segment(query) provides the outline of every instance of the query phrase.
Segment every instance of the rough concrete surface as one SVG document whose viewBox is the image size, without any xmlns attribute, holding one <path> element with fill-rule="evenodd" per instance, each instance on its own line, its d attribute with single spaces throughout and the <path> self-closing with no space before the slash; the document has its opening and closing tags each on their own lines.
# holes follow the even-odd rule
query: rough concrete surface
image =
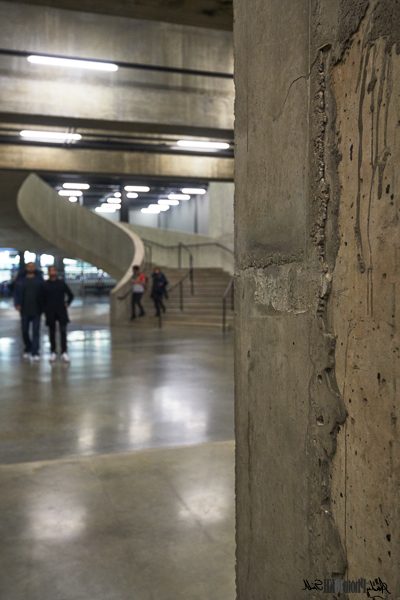
<svg viewBox="0 0 400 600">
<path fill-rule="evenodd" d="M 393 45 L 400 35 L 400 25 L 392 20 L 391 10 L 387 11 L 384 32 L 390 34 L 387 38 L 374 34 L 383 24 L 376 21 L 378 5 L 371 8 L 354 38 L 347 54 L 333 71 L 333 87 L 337 108 L 336 126 L 342 159 L 339 165 L 340 186 L 339 235 L 340 243 L 333 280 L 331 306 L 335 334 L 337 338 L 336 363 L 337 380 L 349 415 L 339 436 L 333 485 L 336 518 L 347 553 L 348 575 L 353 578 L 365 574 L 376 574 L 390 583 L 390 589 L 396 599 L 400 593 L 400 519 L 399 504 L 400 482 L 399 428 L 399 316 L 397 307 L 399 291 L 400 244 L 399 231 L 399 129 L 400 60 Z M 376 39 L 369 41 L 371 32 Z"/>
<path fill-rule="evenodd" d="M 236 187 L 235 204 L 237 257 L 236 408 L 237 457 L 237 583 L 239 600 L 321 598 L 319 590 L 303 589 L 305 579 L 382 577 L 394 598 L 400 597 L 398 407 L 399 367 L 396 298 L 398 286 L 399 211 L 397 202 L 398 122 L 397 44 L 400 33 L 397 2 L 345 0 L 302 2 L 269 2 L 236 0 L 235 44 L 236 78 Z M 358 598 L 353 594 L 327 592 L 323 598 Z"/>
</svg>

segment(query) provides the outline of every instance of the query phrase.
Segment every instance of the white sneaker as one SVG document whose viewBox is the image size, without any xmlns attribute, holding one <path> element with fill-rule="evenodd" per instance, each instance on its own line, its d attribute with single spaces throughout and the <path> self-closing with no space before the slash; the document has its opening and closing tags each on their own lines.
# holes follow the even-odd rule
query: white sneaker
<svg viewBox="0 0 400 600">
<path fill-rule="evenodd" d="M 49 362 L 52 363 L 56 361 L 57 359 L 57 354 L 55 353 L 51 353 L 49 358 Z"/>
<path fill-rule="evenodd" d="M 61 356 L 62 361 L 66 363 L 70 363 L 70 359 L 68 354 L 67 353 L 63 353 Z"/>
<path fill-rule="evenodd" d="M 23 359 L 26 360 L 30 360 L 31 356 L 31 354 L 26 352 L 24 352 L 23 355 Z"/>
<path fill-rule="evenodd" d="M 32 355 L 31 361 L 32 360 L 34 362 L 39 362 L 40 360 L 40 356 L 38 355 Z"/>
</svg>

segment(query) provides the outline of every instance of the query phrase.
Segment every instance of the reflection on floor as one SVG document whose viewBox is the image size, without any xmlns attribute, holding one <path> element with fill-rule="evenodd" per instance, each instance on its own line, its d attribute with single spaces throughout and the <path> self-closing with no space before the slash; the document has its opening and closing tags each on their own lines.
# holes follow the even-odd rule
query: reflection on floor
<svg viewBox="0 0 400 600">
<path fill-rule="evenodd" d="M 47 362 L 48 342 L 43 338 L 43 355 L 40 364 L 24 363 L 20 357 L 19 323 L 12 309 L 5 304 L 0 306 L 0 489 L 0 598 L 14 600 L 234 600 L 234 585 L 232 340 L 215 331 L 130 326 L 110 331 L 107 325 L 107 304 L 87 304 L 73 308 L 70 341 L 71 366 Z"/>
</svg>

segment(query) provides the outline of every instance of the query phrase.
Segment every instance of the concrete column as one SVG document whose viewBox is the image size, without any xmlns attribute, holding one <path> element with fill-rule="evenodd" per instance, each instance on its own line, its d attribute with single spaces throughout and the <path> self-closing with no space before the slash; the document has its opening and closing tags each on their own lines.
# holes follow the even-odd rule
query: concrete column
<svg viewBox="0 0 400 600">
<path fill-rule="evenodd" d="M 400 91 L 400 7 L 389 0 L 296 0 L 235 0 L 236 122 L 236 191 L 235 206 L 237 335 L 236 340 L 237 530 L 237 572 L 238 600 L 318 598 L 321 593 L 304 589 L 304 580 L 333 578 L 381 578 L 396 599 L 400 591 L 399 446 L 399 399 L 400 373 L 397 298 L 399 291 L 399 187 L 398 98 Z M 337 593 L 328 592 L 323 598 L 338 598 Z"/>
</svg>

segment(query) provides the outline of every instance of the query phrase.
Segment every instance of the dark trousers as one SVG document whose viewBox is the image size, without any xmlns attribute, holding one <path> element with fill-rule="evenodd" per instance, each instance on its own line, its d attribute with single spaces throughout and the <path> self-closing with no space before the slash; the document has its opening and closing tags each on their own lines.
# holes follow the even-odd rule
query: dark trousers
<svg viewBox="0 0 400 600">
<path fill-rule="evenodd" d="M 56 327 L 57 321 L 55 320 L 51 322 L 50 321 L 49 325 L 49 334 L 51 349 L 51 353 L 56 353 Z M 62 354 L 67 352 L 67 324 L 59 322 L 59 326 L 61 342 L 61 352 Z"/>
<path fill-rule="evenodd" d="M 141 303 L 141 300 L 143 296 L 143 292 L 133 292 L 132 295 L 132 308 L 131 319 L 134 319 L 136 316 L 136 306 L 138 306 L 140 313 L 139 311 L 139 316 L 144 316 L 145 312 Z"/>
<path fill-rule="evenodd" d="M 161 309 L 164 313 L 166 312 L 166 308 L 163 302 L 163 296 L 161 295 L 153 295 L 153 300 L 156 312 L 156 316 L 160 316 L 160 311 Z"/>
<path fill-rule="evenodd" d="M 40 315 L 36 315 L 32 316 L 28 315 L 21 315 L 22 335 L 25 347 L 25 353 L 30 353 L 33 355 L 39 355 L 40 333 L 40 323 L 41 319 Z M 32 323 L 32 339 L 30 336 L 30 327 Z"/>
</svg>

